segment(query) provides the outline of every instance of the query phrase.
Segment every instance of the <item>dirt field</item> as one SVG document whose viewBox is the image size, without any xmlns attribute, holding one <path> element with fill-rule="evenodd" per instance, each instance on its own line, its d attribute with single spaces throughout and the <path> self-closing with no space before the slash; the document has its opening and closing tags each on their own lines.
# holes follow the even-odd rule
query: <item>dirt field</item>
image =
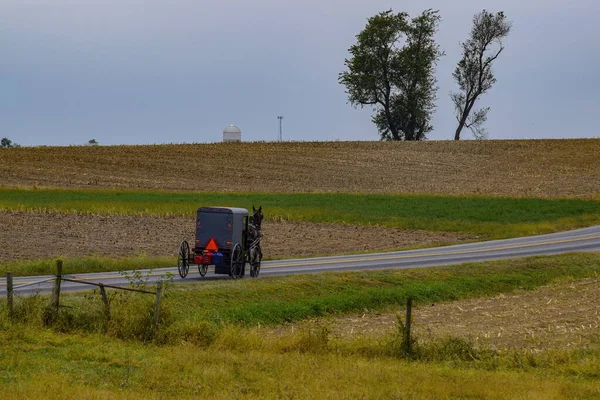
<svg viewBox="0 0 600 400">
<path fill-rule="evenodd" d="M 0 212 L 0 242 L 2 246 L 0 262 L 38 258 L 51 258 L 61 256 L 101 255 L 114 257 L 123 256 L 136 256 L 143 253 L 149 256 L 176 256 L 181 240 L 193 241 L 194 227 L 188 218 L 164 218 L 121 216 L 89 216 L 69 214 L 42 214 L 15 212 Z M 264 256 L 269 258 L 296 257 L 377 250 L 385 250 L 427 244 L 447 244 L 472 239 L 466 234 L 438 233 L 327 224 L 281 222 L 277 223 L 264 222 L 263 227 L 264 236 L 262 242 Z"/>
<path fill-rule="evenodd" d="M 330 191 L 388 193 L 475 194 L 519 196 L 599 198 L 600 194 L 600 139 L 574 139 L 569 140 L 377 142 L 281 143 L 230 143 L 177 145 L 72 147 L 48 147 L 0 149 L 0 186 L 26 186 L 84 188 L 128 188 L 174 190 L 290 192 Z"/>
<path fill-rule="evenodd" d="M 445 303 L 413 306 L 413 329 L 418 340 L 449 335 L 472 340 L 475 346 L 496 349 L 509 349 L 516 348 L 537 351 L 546 349 L 579 348 L 587 346 L 600 346 L 600 278 L 551 285 L 531 291 L 518 291 L 513 294 Z M 396 313 L 375 314 L 366 310 L 362 313 L 331 320 L 332 334 L 340 338 L 363 336 L 374 338 L 381 337 L 395 329 Z M 405 319 L 405 309 L 397 311 Z M 293 329 L 290 325 L 286 329 Z"/>
</svg>

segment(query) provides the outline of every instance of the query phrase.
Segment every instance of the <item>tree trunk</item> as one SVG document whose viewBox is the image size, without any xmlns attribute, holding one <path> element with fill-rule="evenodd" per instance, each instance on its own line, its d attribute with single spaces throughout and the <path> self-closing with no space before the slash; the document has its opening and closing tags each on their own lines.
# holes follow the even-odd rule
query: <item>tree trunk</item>
<svg viewBox="0 0 600 400">
<path fill-rule="evenodd" d="M 474 105 L 475 101 L 478 97 L 476 95 L 471 101 L 467 101 L 463 112 L 457 128 L 455 134 L 455 140 L 460 140 L 460 136 L 461 132 L 465 126 L 466 124 L 467 119 Z"/>
<path fill-rule="evenodd" d="M 400 139 L 398 131 L 393 121 L 389 106 L 390 105 L 385 105 L 384 108 L 388 125 L 394 139 L 394 140 L 399 141 Z"/>
<path fill-rule="evenodd" d="M 456 130 L 454 140 L 460 140 L 460 135 L 463 128 L 464 128 L 465 122 L 464 118 L 461 118 L 461 120 Z"/>
<path fill-rule="evenodd" d="M 416 129 L 416 123 L 414 115 L 411 115 L 407 128 L 405 139 L 406 140 L 410 140 L 412 141 L 417 140 L 415 133 Z"/>
</svg>

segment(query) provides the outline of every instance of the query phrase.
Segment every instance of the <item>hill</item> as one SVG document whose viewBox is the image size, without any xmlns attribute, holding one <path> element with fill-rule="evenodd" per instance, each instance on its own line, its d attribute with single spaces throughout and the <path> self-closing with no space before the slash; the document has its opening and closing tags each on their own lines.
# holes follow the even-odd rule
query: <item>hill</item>
<svg viewBox="0 0 600 400">
<path fill-rule="evenodd" d="M 180 144 L 121 146 L 24 147 L 0 150 L 0 185 L 12 187 L 114 188 L 207 191 L 414 193 L 509 196 L 598 198 L 600 191 L 600 139 L 565 139 L 559 140 L 445 141 L 404 142 L 315 142 Z"/>
</svg>

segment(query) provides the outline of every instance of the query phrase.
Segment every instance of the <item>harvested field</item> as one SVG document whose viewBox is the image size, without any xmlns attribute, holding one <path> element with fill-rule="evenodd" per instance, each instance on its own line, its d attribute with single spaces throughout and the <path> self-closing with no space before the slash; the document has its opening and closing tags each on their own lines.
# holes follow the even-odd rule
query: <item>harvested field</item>
<svg viewBox="0 0 600 400">
<path fill-rule="evenodd" d="M 69 257 L 92 255 L 117 257 L 136 256 L 143 253 L 149 256 L 176 256 L 181 240 L 193 240 L 193 221 L 184 217 L 169 218 L 151 217 L 29 213 L 17 212 L 0 212 L 0 242 L 3 248 L 0 254 L 0 262 L 64 256 Z M 263 226 L 264 237 L 262 241 L 263 251 L 266 258 L 286 258 L 394 249 L 424 245 L 448 244 L 472 240 L 474 236 L 463 234 L 417 231 L 359 226 L 345 226 L 334 224 L 278 222 L 265 222 Z"/>
<path fill-rule="evenodd" d="M 577 348 L 592 346 L 600 347 L 600 278 L 553 284 L 530 291 L 517 291 L 511 294 L 502 294 L 492 297 L 471 299 L 445 303 L 413 306 L 413 327 L 418 338 L 453 336 L 472 340 L 477 347 L 497 349 L 527 349 L 531 351 Z M 345 338 L 361 336 L 375 338 L 391 332 L 396 325 L 396 313 L 372 313 L 365 309 L 363 313 L 331 319 L 332 332 L 336 337 Z M 404 320 L 405 310 L 397 310 Z"/>
<path fill-rule="evenodd" d="M 600 194 L 600 139 L 566 139 L 562 140 L 540 140 L 384 142 L 252 143 L 189 144 L 185 145 L 43 147 L 0 149 L 0 185 L 7 186 L 85 188 L 111 188 L 212 191 L 306 192 L 409 193 L 558 197 L 598 198 Z"/>
</svg>

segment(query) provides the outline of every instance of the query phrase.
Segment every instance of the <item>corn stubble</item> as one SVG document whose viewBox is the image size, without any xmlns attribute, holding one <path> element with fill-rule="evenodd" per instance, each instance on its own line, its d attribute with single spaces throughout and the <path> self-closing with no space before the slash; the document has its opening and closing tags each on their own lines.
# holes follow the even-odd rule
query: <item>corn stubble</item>
<svg viewBox="0 0 600 400">
<path fill-rule="evenodd" d="M 600 139 L 568 139 L 563 140 L 443 141 L 409 142 L 282 142 L 142 145 L 138 146 L 93 146 L 13 148 L 0 150 L 0 175 L 3 186 L 86 188 L 129 188 L 136 189 L 277 192 L 312 192 L 472 194 L 518 196 L 598 198 L 600 188 Z"/>
</svg>

